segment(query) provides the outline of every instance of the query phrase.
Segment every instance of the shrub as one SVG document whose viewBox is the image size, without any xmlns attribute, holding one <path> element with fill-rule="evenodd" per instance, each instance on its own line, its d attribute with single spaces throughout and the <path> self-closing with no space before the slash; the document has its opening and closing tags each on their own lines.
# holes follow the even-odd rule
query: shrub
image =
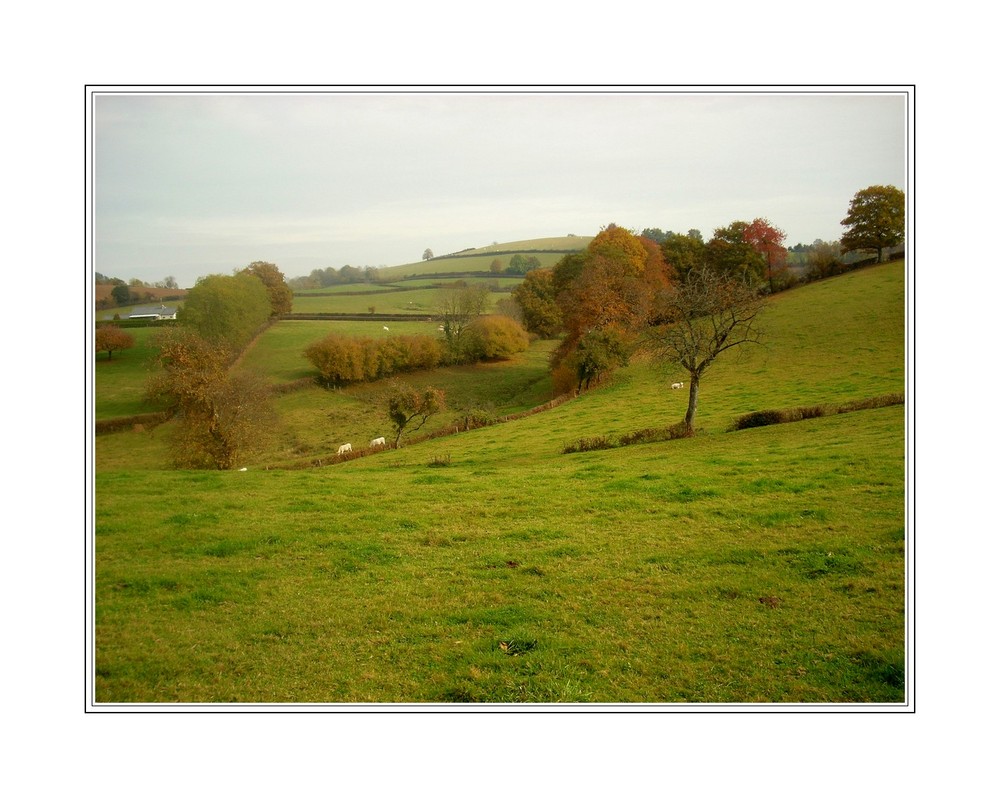
<svg viewBox="0 0 1000 798">
<path fill-rule="evenodd" d="M 337 385 L 355 382 L 372 381 L 403 372 L 429 369 L 438 366 L 442 359 L 442 346 L 438 340 L 430 336 L 396 336 L 379 339 L 356 337 L 333 333 L 307 347 L 303 355 L 320 371 L 320 380 L 327 385 Z"/>
<path fill-rule="evenodd" d="M 513 355 L 526 350 L 530 342 L 527 331 L 515 320 L 507 316 L 494 315 L 478 317 L 469 326 L 465 343 L 467 356 L 474 361 L 485 360 L 508 359 Z"/>
<path fill-rule="evenodd" d="M 690 432 L 687 426 L 682 422 L 663 428 L 647 428 L 623 435 L 619 440 L 619 446 L 625 446 L 648 443 L 662 442 L 690 436 Z"/>
<path fill-rule="evenodd" d="M 596 436 L 588 438 L 582 438 L 575 442 L 565 446 L 563 452 L 567 454 L 572 453 L 610 449 L 615 447 L 614 443 L 604 436 Z"/>
<path fill-rule="evenodd" d="M 737 430 L 765 426 L 775 424 L 782 423 L 782 411 L 774 410 L 763 410 L 749 413 L 737 418 L 734 422 L 733 429 Z"/>
<path fill-rule="evenodd" d="M 906 401 L 903 394 L 896 393 L 852 401 L 837 405 L 820 405 L 785 409 L 756 411 L 737 417 L 729 427 L 729 432 L 775 424 L 787 423 L 824 416 L 902 404 Z"/>
<path fill-rule="evenodd" d="M 874 409 L 893 405 L 904 404 L 905 400 L 904 394 L 898 393 L 894 393 L 860 400 L 856 400 L 837 406 L 836 413 L 853 412 L 857 410 Z"/>
</svg>

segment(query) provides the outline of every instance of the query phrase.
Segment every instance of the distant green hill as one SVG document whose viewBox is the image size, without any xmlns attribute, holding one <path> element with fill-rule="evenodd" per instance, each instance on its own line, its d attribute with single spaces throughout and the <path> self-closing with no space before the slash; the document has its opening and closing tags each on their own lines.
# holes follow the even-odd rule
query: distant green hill
<svg viewBox="0 0 1000 798">
<path fill-rule="evenodd" d="M 447 274 L 459 272 L 488 272 L 493 261 L 498 258 L 505 269 L 512 255 L 519 254 L 537 256 L 543 267 L 552 266 L 567 253 L 584 249 L 592 241 L 593 236 L 562 236 L 493 244 L 478 248 L 472 248 L 436 257 L 423 261 L 379 269 L 380 276 L 384 281 L 397 280 L 411 276 L 424 276 L 434 274 Z"/>
</svg>

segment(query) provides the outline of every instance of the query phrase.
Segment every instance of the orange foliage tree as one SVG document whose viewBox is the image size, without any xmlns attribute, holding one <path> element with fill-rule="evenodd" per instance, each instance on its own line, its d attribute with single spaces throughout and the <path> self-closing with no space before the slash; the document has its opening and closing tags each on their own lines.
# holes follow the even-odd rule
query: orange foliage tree
<svg viewBox="0 0 1000 798">
<path fill-rule="evenodd" d="M 133 347 L 135 343 L 134 337 L 118 327 L 113 325 L 102 325 L 96 330 L 95 341 L 95 350 L 98 352 L 107 352 L 109 361 L 111 359 L 113 351 L 118 351 Z"/>
<path fill-rule="evenodd" d="M 166 400 L 176 415 L 177 423 L 171 443 L 175 466 L 181 467 L 231 469 L 240 461 L 264 446 L 268 431 L 273 425 L 274 414 L 269 386 L 261 376 L 246 372 L 230 373 L 227 367 L 232 353 L 228 346 L 207 341 L 193 331 L 182 328 L 164 331 L 156 340 L 161 371 L 148 382 L 146 396 L 152 400 Z"/>
<path fill-rule="evenodd" d="M 564 257 L 553 270 L 553 286 L 567 336 L 554 355 L 556 370 L 563 364 L 576 374 L 581 388 L 627 361 L 626 353 L 635 337 L 650 321 L 654 296 L 670 284 L 673 272 L 664 260 L 662 250 L 654 243 L 613 224 L 602 229 L 585 251 Z"/>
</svg>

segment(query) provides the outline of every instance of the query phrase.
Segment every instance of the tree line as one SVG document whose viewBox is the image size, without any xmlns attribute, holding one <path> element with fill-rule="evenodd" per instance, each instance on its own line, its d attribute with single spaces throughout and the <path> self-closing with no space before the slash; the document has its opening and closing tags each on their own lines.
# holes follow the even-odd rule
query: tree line
<svg viewBox="0 0 1000 798">
<path fill-rule="evenodd" d="M 717 229 L 707 243 L 697 229 L 682 235 L 649 228 L 638 234 L 612 224 L 602 229 L 585 250 L 564 256 L 553 268 L 530 271 L 511 296 L 529 333 L 546 338 L 562 338 L 552 358 L 552 376 L 557 389 L 582 391 L 626 364 L 637 350 L 644 350 L 657 362 L 680 370 L 687 376 L 688 406 L 683 423 L 688 435 L 694 432 L 701 377 L 722 353 L 761 340 L 758 320 L 766 295 L 788 288 L 795 280 L 789 272 L 785 233 L 765 218 L 738 220 Z M 880 263 L 888 249 L 903 242 L 905 233 L 904 193 L 893 186 L 872 186 L 856 193 L 841 224 L 847 228 L 838 245 L 813 246 L 811 255 L 816 276 L 835 274 L 844 267 L 843 255 L 858 251 L 873 251 Z"/>
</svg>

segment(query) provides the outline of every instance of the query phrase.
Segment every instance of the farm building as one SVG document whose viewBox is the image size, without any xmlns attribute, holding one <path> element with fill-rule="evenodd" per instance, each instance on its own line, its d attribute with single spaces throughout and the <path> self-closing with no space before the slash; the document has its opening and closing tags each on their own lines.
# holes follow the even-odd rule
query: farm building
<svg viewBox="0 0 1000 798">
<path fill-rule="evenodd" d="M 140 306 L 135 308 L 129 315 L 128 319 L 152 319 L 161 320 L 165 319 L 176 320 L 177 307 L 169 307 L 162 304 L 158 306 Z"/>
</svg>

